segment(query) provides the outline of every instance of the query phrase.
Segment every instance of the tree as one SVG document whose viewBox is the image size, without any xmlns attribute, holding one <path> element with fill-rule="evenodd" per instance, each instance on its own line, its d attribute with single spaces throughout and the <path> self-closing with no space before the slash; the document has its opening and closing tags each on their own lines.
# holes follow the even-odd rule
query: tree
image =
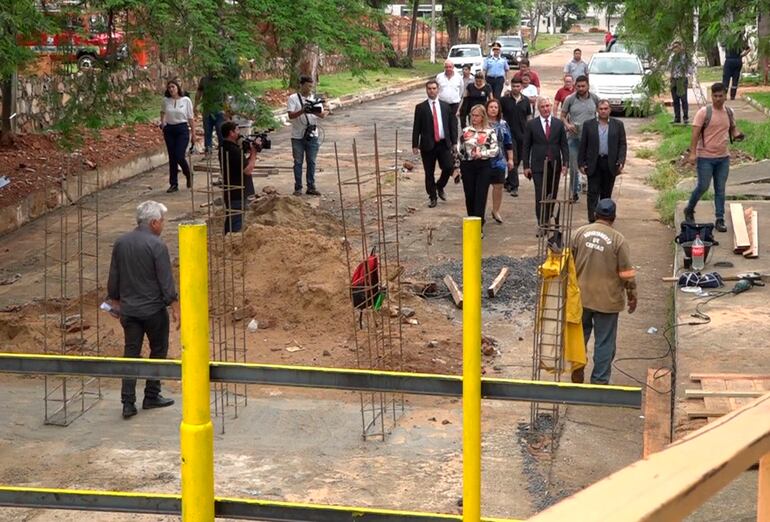
<svg viewBox="0 0 770 522">
<path fill-rule="evenodd" d="M 26 39 L 31 38 L 47 26 L 48 22 L 37 8 L 35 0 L 5 0 L 6 4 L 0 15 L 0 87 L 2 91 L 2 106 L 0 132 L 0 143 L 6 144 L 14 140 L 15 134 L 15 128 L 12 117 L 15 112 L 16 98 L 15 94 L 18 69 L 36 59 L 34 53 L 27 47 L 19 45 L 19 39 Z"/>
</svg>

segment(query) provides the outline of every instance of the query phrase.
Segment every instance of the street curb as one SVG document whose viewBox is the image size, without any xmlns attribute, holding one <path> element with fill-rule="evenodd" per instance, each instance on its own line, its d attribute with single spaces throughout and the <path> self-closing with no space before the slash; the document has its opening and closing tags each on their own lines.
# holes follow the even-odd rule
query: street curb
<svg viewBox="0 0 770 522">
<path fill-rule="evenodd" d="M 327 100 L 330 109 L 344 108 L 402 93 L 424 85 L 427 80 L 434 79 L 436 75 L 431 75 L 387 87 L 367 91 L 357 94 L 352 94 Z M 284 126 L 289 125 L 288 113 L 286 108 L 281 108 L 273 111 L 273 115 L 275 119 L 280 121 Z"/>
<path fill-rule="evenodd" d="M 770 118 L 770 109 L 761 104 L 754 99 L 747 95 L 742 95 L 742 97 L 749 105 L 758 110 Z"/>
<path fill-rule="evenodd" d="M 168 163 L 167 155 L 165 146 L 161 146 L 153 152 L 138 155 L 130 160 L 116 164 L 112 166 L 68 174 L 68 178 L 73 179 L 83 176 L 83 192 L 82 196 L 86 196 L 98 190 L 102 190 L 121 181 L 149 171 Z M 60 190 L 51 191 L 46 188 L 31 193 L 16 204 L 0 208 L 0 237 L 39 217 L 60 207 L 66 206 L 75 202 L 68 199 Z M 98 176 L 98 188 L 96 182 Z"/>
<path fill-rule="evenodd" d="M 63 200 L 59 191 L 50 194 L 48 189 L 42 189 L 31 193 L 17 203 L 0 209 L 0 236 L 6 235 L 27 223 L 56 209 L 75 202 Z M 167 164 L 168 160 L 165 146 L 160 146 L 156 151 L 140 155 L 130 160 L 110 167 L 98 169 L 99 183 L 98 191 L 104 189 L 114 184 L 147 172 Z M 436 75 L 431 75 L 390 86 L 331 99 L 328 103 L 331 109 L 347 107 L 401 93 L 421 86 Z M 96 184 L 96 169 L 70 174 L 74 177 L 84 175 L 85 196 L 93 192 Z M 274 117 L 285 125 L 289 125 L 287 111 L 284 107 L 273 111 Z"/>
</svg>

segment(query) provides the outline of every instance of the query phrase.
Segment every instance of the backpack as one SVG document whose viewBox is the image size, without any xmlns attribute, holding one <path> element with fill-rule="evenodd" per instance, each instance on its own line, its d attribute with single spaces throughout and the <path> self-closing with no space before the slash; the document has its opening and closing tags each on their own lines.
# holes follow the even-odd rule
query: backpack
<svg viewBox="0 0 770 522">
<path fill-rule="evenodd" d="M 704 242 L 710 243 L 715 246 L 719 244 L 715 239 L 713 233 L 714 227 L 714 223 L 699 223 L 681 222 L 680 227 L 680 234 L 675 239 L 676 243 L 681 244 L 694 241 L 697 235 L 700 235 L 701 240 Z"/>
<path fill-rule="evenodd" d="M 713 105 L 709 103 L 706 107 L 706 114 L 702 127 L 701 125 L 700 138 L 705 146 L 705 131 L 710 123 L 712 117 L 713 111 Z M 729 137 L 730 143 L 733 143 L 733 132 L 735 128 L 735 120 L 734 111 L 729 107 L 725 106 L 725 109 L 727 112 L 729 120 Z"/>
<path fill-rule="evenodd" d="M 379 261 L 374 248 L 366 260 L 359 263 L 353 273 L 351 280 L 351 295 L 354 308 L 358 310 L 363 310 L 369 308 L 378 308 L 378 304 L 382 304 L 378 298 L 381 294 L 381 289 L 379 281 Z"/>
</svg>

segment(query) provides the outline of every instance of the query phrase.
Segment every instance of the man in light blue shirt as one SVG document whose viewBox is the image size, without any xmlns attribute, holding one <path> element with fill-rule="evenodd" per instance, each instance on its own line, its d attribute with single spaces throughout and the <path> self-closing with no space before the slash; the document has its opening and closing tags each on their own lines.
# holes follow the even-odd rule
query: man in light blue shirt
<svg viewBox="0 0 770 522">
<path fill-rule="evenodd" d="M 503 88 L 505 84 L 506 74 L 509 69 L 507 59 L 501 56 L 501 43 L 495 42 L 492 47 L 492 55 L 485 58 L 483 66 L 487 81 L 493 89 L 493 94 L 495 99 L 500 99 Z"/>
</svg>

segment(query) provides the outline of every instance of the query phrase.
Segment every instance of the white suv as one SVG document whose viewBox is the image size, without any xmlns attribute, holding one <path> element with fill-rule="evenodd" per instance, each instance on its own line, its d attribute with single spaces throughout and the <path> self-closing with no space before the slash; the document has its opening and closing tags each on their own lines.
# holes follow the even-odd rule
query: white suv
<svg viewBox="0 0 770 522">
<path fill-rule="evenodd" d="M 471 67 L 471 73 L 474 74 L 479 71 L 483 70 L 483 66 L 484 58 L 481 46 L 477 44 L 460 44 L 450 48 L 448 56 L 448 60 L 452 62 L 456 70 L 460 73 L 463 66 L 468 65 Z"/>
</svg>

